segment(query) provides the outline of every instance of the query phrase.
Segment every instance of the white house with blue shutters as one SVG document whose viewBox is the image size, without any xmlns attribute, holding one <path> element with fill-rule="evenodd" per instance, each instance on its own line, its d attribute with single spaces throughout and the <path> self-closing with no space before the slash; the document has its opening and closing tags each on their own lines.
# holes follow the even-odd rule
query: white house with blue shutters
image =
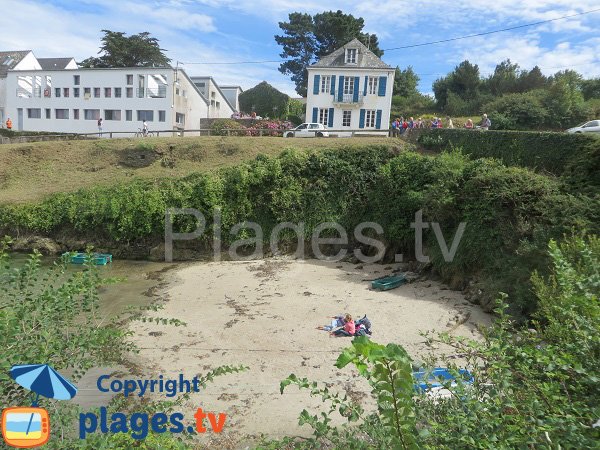
<svg viewBox="0 0 600 450">
<path fill-rule="evenodd" d="M 355 39 L 308 67 L 307 121 L 318 122 L 333 130 L 333 135 L 343 135 L 352 133 L 379 134 L 384 135 L 388 133 L 395 71 L 392 67 L 386 64 L 357 39 Z"/>
</svg>

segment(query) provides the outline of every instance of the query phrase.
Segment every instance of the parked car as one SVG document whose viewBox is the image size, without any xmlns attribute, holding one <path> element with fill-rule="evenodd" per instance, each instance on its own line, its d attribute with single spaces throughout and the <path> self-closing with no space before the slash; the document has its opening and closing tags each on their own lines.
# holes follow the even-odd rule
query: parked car
<svg viewBox="0 0 600 450">
<path fill-rule="evenodd" d="M 297 127 L 284 133 L 284 137 L 296 137 L 300 138 L 319 137 L 328 137 L 329 135 L 327 128 L 323 125 L 319 123 L 303 123 Z"/>
<path fill-rule="evenodd" d="M 571 133 L 596 133 L 600 134 L 600 120 L 592 120 L 575 127 L 566 130 L 566 132 Z"/>
</svg>

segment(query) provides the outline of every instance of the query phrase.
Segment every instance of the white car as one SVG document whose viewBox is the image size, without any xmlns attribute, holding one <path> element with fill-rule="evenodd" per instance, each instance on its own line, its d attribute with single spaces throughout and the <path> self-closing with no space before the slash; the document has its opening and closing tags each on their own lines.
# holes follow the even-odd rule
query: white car
<svg viewBox="0 0 600 450">
<path fill-rule="evenodd" d="M 319 137 L 328 137 L 329 134 L 325 126 L 319 123 L 304 123 L 291 130 L 284 132 L 284 137 L 296 137 L 300 138 Z"/>
<path fill-rule="evenodd" d="M 600 120 L 593 120 L 588 122 L 587 122 L 575 127 L 566 130 L 566 132 L 571 133 L 596 133 L 600 134 Z"/>
</svg>

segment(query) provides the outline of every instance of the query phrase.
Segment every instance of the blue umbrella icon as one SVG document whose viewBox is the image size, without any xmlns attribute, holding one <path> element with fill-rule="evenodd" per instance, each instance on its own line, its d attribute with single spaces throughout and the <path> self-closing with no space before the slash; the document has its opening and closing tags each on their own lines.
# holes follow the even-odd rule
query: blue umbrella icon
<svg viewBox="0 0 600 450">
<path fill-rule="evenodd" d="M 68 400 L 74 397 L 77 392 L 77 388 L 71 383 L 47 364 L 37 364 L 33 365 L 17 365 L 12 367 L 10 371 L 11 376 L 18 384 L 31 391 L 37 394 L 33 406 L 37 406 L 37 401 L 40 395 L 49 398 L 60 400 Z"/>
<path fill-rule="evenodd" d="M 77 388 L 71 383 L 47 364 L 35 364 L 33 365 L 17 365 L 12 367 L 10 371 L 10 376 L 20 385 L 36 394 L 35 398 L 32 403 L 32 407 L 37 407 L 40 394 L 45 397 L 60 400 L 68 400 L 74 397 L 77 392 Z M 32 413 L 26 433 L 28 434 L 34 414 Z"/>
</svg>

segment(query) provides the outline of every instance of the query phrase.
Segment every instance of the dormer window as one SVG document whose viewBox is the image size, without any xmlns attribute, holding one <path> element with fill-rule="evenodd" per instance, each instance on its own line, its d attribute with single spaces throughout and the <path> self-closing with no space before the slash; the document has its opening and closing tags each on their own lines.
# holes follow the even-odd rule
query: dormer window
<svg viewBox="0 0 600 450">
<path fill-rule="evenodd" d="M 350 49 L 346 49 L 346 61 L 344 61 L 348 64 L 356 64 L 357 62 L 357 49 L 355 48 L 348 48 Z"/>
</svg>

